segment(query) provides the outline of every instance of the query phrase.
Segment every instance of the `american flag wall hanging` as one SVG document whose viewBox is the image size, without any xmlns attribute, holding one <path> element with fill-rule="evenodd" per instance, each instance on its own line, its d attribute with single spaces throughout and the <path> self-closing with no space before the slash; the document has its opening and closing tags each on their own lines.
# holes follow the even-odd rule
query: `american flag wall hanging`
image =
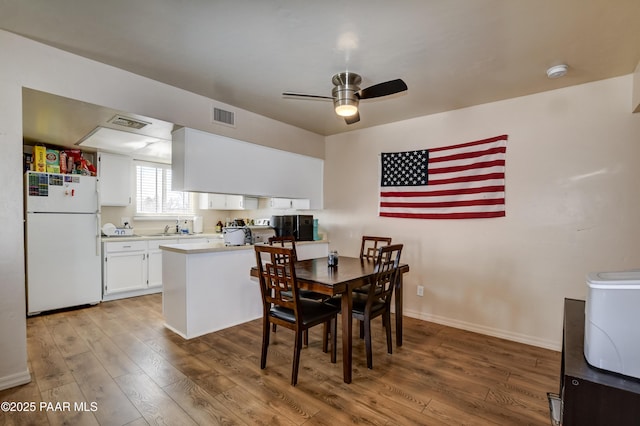
<svg viewBox="0 0 640 426">
<path fill-rule="evenodd" d="M 381 154 L 381 172 L 379 216 L 388 217 L 426 219 L 459 219 L 505 217 L 505 166 L 507 134 L 492 138 L 445 147 Z"/>
</svg>

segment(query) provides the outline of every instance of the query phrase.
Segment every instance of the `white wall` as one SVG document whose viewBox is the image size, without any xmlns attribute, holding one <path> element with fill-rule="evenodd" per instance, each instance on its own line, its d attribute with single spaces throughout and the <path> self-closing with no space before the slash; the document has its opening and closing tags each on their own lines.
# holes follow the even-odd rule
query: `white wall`
<svg viewBox="0 0 640 426">
<path fill-rule="evenodd" d="M 30 380 L 27 371 L 23 238 L 22 129 L 22 86 L 124 111 L 151 117 L 209 132 L 320 158 L 324 157 L 324 139 L 318 135 L 254 114 L 235 108 L 238 127 L 234 129 L 209 123 L 212 100 L 182 90 L 40 44 L 4 31 L 0 31 L 0 132 L 0 181 L 4 185 L 0 195 L 0 221 L 1 225 L 0 252 L 0 355 L 0 390 Z"/>
<path fill-rule="evenodd" d="M 325 162 L 325 212 L 317 214 L 323 227 L 330 229 L 330 244 L 342 254 L 357 254 L 361 234 L 385 235 L 405 244 L 403 259 L 410 264 L 404 300 L 407 315 L 559 350 L 561 343 L 563 298 L 586 298 L 585 276 L 589 271 L 640 268 L 640 166 L 640 114 L 631 114 L 632 75 L 623 77 L 410 120 L 334 136 L 327 138 Z M 506 218 L 447 221 L 381 218 L 377 216 L 379 153 L 443 146 L 495 136 L 508 133 L 506 173 Z M 416 297 L 416 285 L 424 285 L 424 297 Z"/>
</svg>

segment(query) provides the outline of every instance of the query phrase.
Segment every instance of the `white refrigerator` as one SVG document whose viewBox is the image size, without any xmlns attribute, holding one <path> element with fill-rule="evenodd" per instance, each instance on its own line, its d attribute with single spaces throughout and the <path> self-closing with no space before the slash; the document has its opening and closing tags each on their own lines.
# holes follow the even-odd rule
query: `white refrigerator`
<svg viewBox="0 0 640 426">
<path fill-rule="evenodd" d="M 101 276 L 101 238 L 97 183 L 97 177 L 63 174 L 28 172 L 25 175 L 25 205 L 26 215 L 25 236 L 27 303 L 27 315 L 33 315 L 46 311 L 82 305 L 99 303 L 102 297 Z"/>
</svg>

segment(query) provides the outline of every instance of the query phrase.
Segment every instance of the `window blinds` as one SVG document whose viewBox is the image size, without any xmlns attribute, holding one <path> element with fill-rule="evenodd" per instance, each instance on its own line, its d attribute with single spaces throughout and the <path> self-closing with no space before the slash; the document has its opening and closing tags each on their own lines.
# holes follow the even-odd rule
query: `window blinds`
<svg viewBox="0 0 640 426">
<path fill-rule="evenodd" d="M 190 192 L 172 191 L 171 186 L 171 170 L 169 166 L 161 164 L 141 162 L 137 162 L 136 169 L 136 208 L 138 214 L 156 215 L 169 214 L 167 215 L 184 214 L 193 214 Z"/>
</svg>

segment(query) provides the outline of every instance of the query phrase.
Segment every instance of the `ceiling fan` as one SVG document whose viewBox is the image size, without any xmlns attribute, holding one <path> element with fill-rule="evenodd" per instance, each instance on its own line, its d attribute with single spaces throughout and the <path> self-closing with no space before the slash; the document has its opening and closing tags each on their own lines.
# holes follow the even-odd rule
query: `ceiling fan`
<svg viewBox="0 0 640 426">
<path fill-rule="evenodd" d="M 360 117 L 358 107 L 360 100 L 386 96 L 405 91 L 408 89 L 404 81 L 400 79 L 391 80 L 361 89 L 359 86 L 362 80 L 360 75 L 352 72 L 344 72 L 336 74 L 332 78 L 332 82 L 335 86 L 332 90 L 332 96 L 327 96 L 297 93 L 285 92 L 282 95 L 286 97 L 292 97 L 333 100 L 334 108 L 337 115 L 344 117 L 346 124 L 353 124 L 360 121 Z"/>
</svg>

